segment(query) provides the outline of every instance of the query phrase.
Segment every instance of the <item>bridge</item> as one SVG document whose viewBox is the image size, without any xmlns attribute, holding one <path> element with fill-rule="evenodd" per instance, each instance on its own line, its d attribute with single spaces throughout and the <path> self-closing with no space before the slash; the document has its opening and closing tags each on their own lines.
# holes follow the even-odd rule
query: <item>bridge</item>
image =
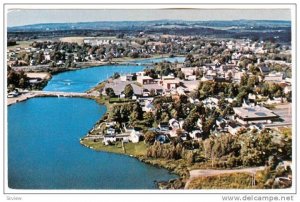
<svg viewBox="0 0 300 202">
<path fill-rule="evenodd" d="M 92 94 L 87 93 L 73 92 L 65 92 L 49 91 L 30 91 L 30 94 L 34 95 L 34 97 L 39 97 L 46 96 L 53 97 L 51 96 L 56 97 L 84 97 L 95 96 Z"/>
<path fill-rule="evenodd" d="M 99 94 L 95 92 L 90 93 L 70 92 L 65 92 L 47 91 L 30 91 L 28 92 L 24 92 L 19 95 L 20 96 L 9 98 L 7 98 L 7 105 L 10 105 L 19 102 L 35 97 L 86 97 L 84 98 L 99 96 Z"/>
</svg>

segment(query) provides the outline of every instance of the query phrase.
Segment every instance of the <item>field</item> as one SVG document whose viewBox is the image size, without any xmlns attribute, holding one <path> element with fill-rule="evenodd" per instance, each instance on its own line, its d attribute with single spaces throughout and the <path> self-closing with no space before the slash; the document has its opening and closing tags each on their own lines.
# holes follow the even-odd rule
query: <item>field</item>
<svg viewBox="0 0 300 202">
<path fill-rule="evenodd" d="M 254 185 L 253 177 L 247 173 L 233 173 L 229 174 L 223 174 L 216 176 L 200 177 L 195 179 L 191 181 L 188 187 L 190 189 L 252 189 L 257 188 L 255 184 Z"/>
<path fill-rule="evenodd" d="M 32 41 L 17 41 L 17 44 L 12 46 L 8 46 L 7 49 L 9 50 L 13 50 L 17 48 L 18 47 L 22 49 L 31 47 L 30 45 L 34 42 Z"/>
<path fill-rule="evenodd" d="M 80 37 L 63 37 L 58 39 L 63 42 L 74 43 L 83 44 L 83 40 L 86 39 L 91 39 L 106 40 L 112 40 L 116 41 L 121 40 L 116 38 L 117 37 L 84 37 L 78 36 Z"/>
<path fill-rule="evenodd" d="M 130 143 L 124 143 L 124 149 L 126 150 L 123 150 L 121 142 L 118 142 L 114 145 L 105 146 L 101 141 L 97 142 L 95 142 L 91 140 L 82 140 L 81 142 L 82 144 L 91 148 L 97 151 L 103 151 L 121 154 L 125 154 L 130 155 L 137 157 L 138 156 L 145 155 L 146 153 L 147 147 L 145 143 L 144 142 L 134 143 L 128 142 Z"/>
</svg>

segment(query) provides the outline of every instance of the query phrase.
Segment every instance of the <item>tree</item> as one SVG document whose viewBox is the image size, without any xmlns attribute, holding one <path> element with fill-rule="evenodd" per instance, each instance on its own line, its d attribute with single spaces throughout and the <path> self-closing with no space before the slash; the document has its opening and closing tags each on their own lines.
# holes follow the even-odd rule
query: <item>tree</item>
<svg viewBox="0 0 300 202">
<path fill-rule="evenodd" d="M 185 78 L 185 76 L 183 72 L 181 71 L 179 71 L 177 75 L 178 78 L 183 79 Z"/>
<path fill-rule="evenodd" d="M 145 124 L 147 127 L 151 127 L 154 121 L 155 116 L 154 116 L 152 112 L 145 112 L 143 115 L 143 119 L 145 123 Z"/>
<path fill-rule="evenodd" d="M 153 97 L 156 95 L 155 89 L 151 89 L 150 92 L 150 96 Z"/>
<path fill-rule="evenodd" d="M 155 140 L 156 136 L 156 133 L 152 131 L 147 131 L 144 136 L 145 143 L 149 144 L 153 144 Z"/>
<path fill-rule="evenodd" d="M 115 94 L 113 89 L 111 88 L 106 88 L 105 91 L 107 96 L 111 97 L 115 97 Z"/>
<path fill-rule="evenodd" d="M 124 92 L 126 98 L 129 98 L 133 96 L 134 92 L 133 87 L 132 88 L 131 84 L 127 84 L 125 87 Z"/>
<path fill-rule="evenodd" d="M 230 73 L 229 71 L 228 76 L 228 80 L 231 81 L 232 81 L 233 76 L 231 71 Z"/>
</svg>

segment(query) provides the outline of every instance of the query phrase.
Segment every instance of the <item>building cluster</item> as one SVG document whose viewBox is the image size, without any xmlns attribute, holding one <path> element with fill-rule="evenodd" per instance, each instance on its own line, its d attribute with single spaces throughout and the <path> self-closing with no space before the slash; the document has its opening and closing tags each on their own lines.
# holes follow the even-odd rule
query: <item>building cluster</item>
<svg viewBox="0 0 300 202">
<path fill-rule="evenodd" d="M 241 68 L 240 63 L 242 57 L 247 58 L 252 56 L 244 52 L 250 51 L 256 53 L 265 53 L 262 45 L 258 43 L 250 43 L 240 44 L 230 41 L 225 44 L 228 49 L 235 50 L 228 61 L 221 65 L 219 60 L 199 66 L 186 67 L 185 63 L 176 65 L 180 70 L 184 76 L 180 78 L 172 73 L 165 76 L 157 75 L 157 78 L 153 78 L 144 72 L 138 72 L 134 74 L 126 74 L 122 75 L 117 79 L 112 79 L 106 83 L 101 93 L 105 95 L 105 88 L 112 88 L 117 96 L 121 98 L 125 98 L 124 89 L 126 85 L 131 84 L 134 91 L 133 99 L 141 105 L 144 112 L 153 112 L 156 110 L 153 102 L 155 96 L 178 96 L 183 95 L 187 96 L 190 103 L 199 103 L 200 100 L 191 98 L 190 93 L 197 89 L 200 81 L 225 82 L 233 82 L 239 84 L 244 75 L 252 76 L 254 74 L 250 71 L 251 65 L 246 66 L 246 68 Z M 277 104 L 287 102 L 286 98 L 273 96 L 272 100 L 260 93 L 251 94 L 251 92 L 244 101 L 241 107 L 233 107 L 233 114 L 225 117 L 220 116 L 215 121 L 214 125 L 211 129 L 216 135 L 222 133 L 228 133 L 235 135 L 249 129 L 260 131 L 267 126 L 279 121 L 282 117 L 262 105 L 267 104 Z M 200 117 L 196 124 L 196 129 L 192 131 L 188 132 L 183 129 L 184 120 L 171 118 L 168 122 L 159 124 L 157 128 L 150 129 L 159 134 L 157 141 L 166 142 L 173 137 L 177 137 L 180 130 L 180 136 L 184 141 L 188 138 L 197 139 L 203 137 L 203 121 Z M 261 63 L 259 59 L 255 65 L 259 71 L 258 78 L 260 82 L 263 81 L 271 84 L 275 83 L 284 87 L 284 94 L 291 93 L 291 80 L 284 72 L 278 71 L 272 71 L 268 64 L 270 63 Z M 206 108 L 213 109 L 219 109 L 218 103 L 223 98 L 219 96 L 211 96 L 201 101 Z M 225 98 L 226 102 L 231 103 L 237 98 Z M 260 101 L 265 99 L 267 101 Z"/>
</svg>

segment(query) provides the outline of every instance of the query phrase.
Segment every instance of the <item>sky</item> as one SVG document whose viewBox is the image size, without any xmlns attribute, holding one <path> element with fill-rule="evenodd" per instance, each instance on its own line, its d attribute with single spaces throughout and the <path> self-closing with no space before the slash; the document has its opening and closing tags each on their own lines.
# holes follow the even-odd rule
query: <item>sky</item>
<svg viewBox="0 0 300 202">
<path fill-rule="evenodd" d="M 76 22 L 110 21 L 136 21 L 159 20 L 163 19 L 180 20 L 201 20 L 205 21 L 210 20 L 237 20 L 241 19 L 252 20 L 291 20 L 291 11 L 288 9 L 219 9 L 145 9 L 134 10 L 124 9 L 119 10 L 115 9 L 81 10 L 75 9 L 77 10 L 45 10 L 37 9 L 33 10 L 23 9 L 21 10 L 8 10 L 7 19 L 8 27 L 44 23 L 53 23 Z"/>
</svg>

